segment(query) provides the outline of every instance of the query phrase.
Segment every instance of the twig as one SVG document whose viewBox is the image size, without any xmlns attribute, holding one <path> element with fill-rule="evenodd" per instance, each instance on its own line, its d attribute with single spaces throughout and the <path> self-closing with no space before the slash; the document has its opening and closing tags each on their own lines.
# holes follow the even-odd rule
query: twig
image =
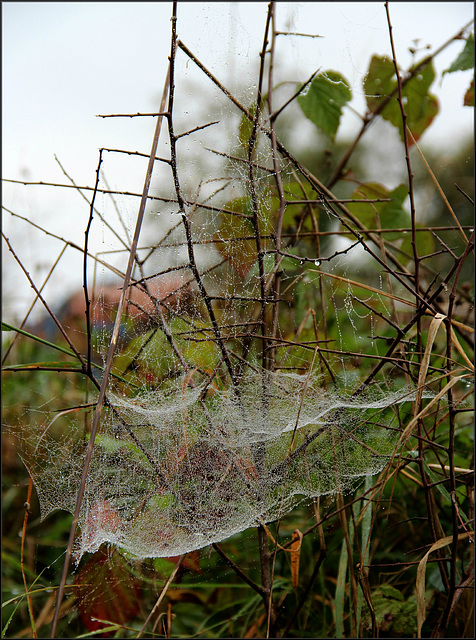
<svg viewBox="0 0 476 640">
<path fill-rule="evenodd" d="M 219 123 L 219 121 L 214 121 L 203 125 L 197 126 L 181 134 L 176 135 L 176 140 L 177 140 L 185 136 L 187 136 L 197 131 L 201 130 Z"/>
<path fill-rule="evenodd" d="M 10 251 L 26 276 L 31 286 L 60 331 L 64 338 L 65 338 L 73 353 L 80 362 L 86 374 L 87 371 L 87 366 L 82 356 L 76 348 L 65 331 L 62 325 L 59 321 L 34 283 L 30 275 L 13 249 L 7 237 L 2 233 L 2 235 Z"/>
<path fill-rule="evenodd" d="M 67 246 L 65 243 L 60 253 L 53 264 L 46 277 L 42 285 L 40 286 L 39 291 L 41 293 L 49 280 L 61 258 L 66 250 Z M 23 319 L 18 328 L 18 329 L 22 330 L 25 325 L 31 312 L 39 298 L 36 295 Z M 20 332 L 18 330 L 10 343 L 6 349 L 4 355 L 2 359 L 2 366 L 4 365 L 10 352 L 16 341 Z"/>
<path fill-rule="evenodd" d="M 148 616 L 136 637 L 136 638 L 140 638 L 144 632 L 146 628 L 152 617 L 160 605 L 165 596 L 179 569 L 183 561 L 187 554 L 182 554 L 176 564 L 174 569 L 165 584 L 161 593 Z"/>
<path fill-rule="evenodd" d="M 90 212 L 88 221 L 85 232 L 85 239 L 83 257 L 83 284 L 85 300 L 86 329 L 87 337 L 87 372 L 90 377 L 92 374 L 91 364 L 92 360 L 92 343 L 91 320 L 90 308 L 91 304 L 88 293 L 87 270 L 88 245 L 90 229 L 93 221 L 94 205 L 95 200 L 100 177 L 100 169 L 102 162 L 102 151 L 100 151 L 98 165 L 96 171 L 96 181 L 95 188 L 90 205 Z"/>
<path fill-rule="evenodd" d="M 24 505 L 25 512 L 22 530 L 20 562 L 21 570 L 27 601 L 33 638 L 38 638 L 36 626 L 33 614 L 33 608 L 32 604 L 31 593 L 28 586 L 24 569 L 24 548 L 26 536 L 27 525 L 30 511 L 30 507 L 33 484 L 32 479 L 30 475 L 28 486 L 27 495 L 27 499 Z"/>
<path fill-rule="evenodd" d="M 63 597 L 76 528 L 78 522 L 81 505 L 86 485 L 87 477 L 102 408 L 105 399 L 105 395 L 120 328 L 122 311 L 135 257 L 146 204 L 161 127 L 162 120 L 160 116 L 157 123 L 148 165 L 131 249 L 124 279 L 123 287 L 118 305 L 116 318 L 106 361 L 105 368 L 94 415 L 79 488 L 64 562 L 63 570 L 59 587 L 51 631 L 51 638 L 55 637 L 61 603 Z M 166 100 L 169 88 L 169 72 L 165 82 L 162 99 L 161 112 Z"/>
<path fill-rule="evenodd" d="M 264 588 L 253 581 L 248 575 L 243 572 L 240 568 L 221 548 L 218 544 L 214 543 L 213 542 L 212 546 L 219 554 L 230 566 L 240 578 L 244 581 L 261 596 L 264 597 L 266 593 Z"/>
<path fill-rule="evenodd" d="M 101 148 L 101 150 L 113 153 L 121 153 L 129 155 L 135 155 L 141 157 L 149 158 L 149 154 L 141 152 L 119 149 L 105 148 Z M 156 156 L 155 160 L 163 163 L 170 164 L 170 160 L 168 159 Z"/>
<path fill-rule="evenodd" d="M 167 116 L 168 112 L 143 113 L 142 113 L 138 112 L 134 114 L 97 114 L 96 117 L 104 118 L 117 117 L 127 117 L 131 118 L 141 116 L 152 117 L 163 116 Z"/>
</svg>

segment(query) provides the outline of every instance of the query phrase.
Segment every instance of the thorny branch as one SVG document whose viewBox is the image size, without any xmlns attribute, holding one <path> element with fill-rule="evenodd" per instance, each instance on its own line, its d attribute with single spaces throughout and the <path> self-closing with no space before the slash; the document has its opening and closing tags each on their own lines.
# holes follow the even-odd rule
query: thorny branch
<svg viewBox="0 0 476 640">
<path fill-rule="evenodd" d="M 80 486 L 77 497 L 74 515 L 64 561 L 63 570 L 58 591 L 54 615 L 51 628 L 51 638 L 55 637 L 64 590 L 66 582 L 76 529 L 85 488 L 96 435 L 98 430 L 102 407 L 105 399 L 106 389 L 116 347 L 121 322 L 122 312 L 136 254 L 144 214 L 161 127 L 162 118 L 158 117 L 157 123 L 144 184 L 143 192 L 139 208 L 134 236 L 130 252 L 120 299 L 118 305 L 117 313 L 102 380 L 99 391 L 99 395 L 95 409 L 88 447 L 85 458 Z M 164 105 L 169 89 L 169 72 L 166 79 L 162 99 Z"/>
</svg>

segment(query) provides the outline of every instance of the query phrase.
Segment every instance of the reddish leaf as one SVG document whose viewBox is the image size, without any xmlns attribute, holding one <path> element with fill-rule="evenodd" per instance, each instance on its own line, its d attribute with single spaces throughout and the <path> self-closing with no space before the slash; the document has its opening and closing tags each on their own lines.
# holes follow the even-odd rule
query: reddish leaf
<svg viewBox="0 0 476 640">
<path fill-rule="evenodd" d="M 121 520 L 118 512 L 112 504 L 107 500 L 98 500 L 92 506 L 89 511 L 85 525 L 83 529 L 82 536 L 83 544 L 88 548 L 95 540 L 105 534 L 117 532 L 121 526 Z"/>
<path fill-rule="evenodd" d="M 97 620 L 99 619 L 118 624 L 125 624 L 133 618 L 139 610 L 140 602 L 140 590 L 137 582 L 132 575 L 126 560 L 118 553 L 111 555 L 102 548 L 92 555 L 75 578 L 76 592 L 78 599 L 78 612 L 85 627 L 90 631 L 96 631 L 104 628 L 108 625 Z M 105 632 L 100 637 L 110 637 L 113 632 Z"/>
<path fill-rule="evenodd" d="M 465 94 L 464 99 L 464 106 L 470 106 L 474 107 L 474 78 L 473 78 L 468 89 Z"/>
<path fill-rule="evenodd" d="M 202 573 L 200 566 L 200 554 L 199 550 L 194 550 L 194 551 L 187 553 L 182 563 L 181 567 L 183 567 L 200 574 Z M 179 561 L 180 556 L 172 556 L 163 559 L 175 564 Z"/>
</svg>

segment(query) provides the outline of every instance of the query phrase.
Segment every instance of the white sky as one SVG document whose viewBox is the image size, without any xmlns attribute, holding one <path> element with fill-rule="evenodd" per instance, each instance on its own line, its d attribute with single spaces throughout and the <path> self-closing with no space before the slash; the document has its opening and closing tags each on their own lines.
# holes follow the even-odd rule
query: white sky
<svg viewBox="0 0 476 640">
<path fill-rule="evenodd" d="M 93 185 L 100 147 L 109 147 L 149 152 L 155 123 L 152 119 L 101 119 L 95 114 L 157 111 L 164 82 L 170 46 L 171 2 L 32 2 L 2 2 L 3 131 L 3 178 L 67 182 L 54 158 L 55 153 L 77 184 Z M 323 35 L 317 39 L 283 37 L 279 42 L 280 71 L 294 81 L 304 81 L 318 67 L 340 71 L 353 86 L 355 108 L 364 111 L 361 83 L 372 54 L 391 55 L 384 3 L 305 2 L 297 3 L 277 2 L 277 16 L 281 29 Z M 200 3 L 178 2 L 178 36 L 232 92 L 244 82 L 253 82 L 261 44 L 268 2 Z M 412 62 L 408 49 L 418 37 L 420 46 L 439 47 L 473 18 L 473 2 L 390 2 L 390 12 L 399 63 L 404 68 Z M 6 183 L 3 188 L 3 205 L 81 244 L 89 208 L 71 209 L 64 190 L 35 187 L 12 186 Z M 432 145 L 452 146 L 473 133 L 473 109 L 461 105 L 471 77 L 470 71 L 446 75 L 441 84 L 438 78 L 463 49 L 463 42 L 455 42 L 435 60 L 438 80 L 432 89 L 441 102 L 441 112 L 430 129 Z M 47 244 L 41 246 L 29 226 L 4 215 L 4 231 L 37 278 L 53 259 Z M 4 310 L 7 316 L 24 308 L 29 296 L 29 285 L 9 257 L 4 255 Z M 81 285 L 81 274 L 70 264 L 65 269 L 65 281 L 71 289 Z M 341 136 L 356 130 L 357 119 L 349 112 L 343 121 Z M 130 187 L 124 175 L 124 190 Z"/>
</svg>

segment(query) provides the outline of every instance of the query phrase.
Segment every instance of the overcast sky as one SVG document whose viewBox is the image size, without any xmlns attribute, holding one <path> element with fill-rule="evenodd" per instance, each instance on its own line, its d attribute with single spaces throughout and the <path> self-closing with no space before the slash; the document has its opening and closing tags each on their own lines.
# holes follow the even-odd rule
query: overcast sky
<svg viewBox="0 0 476 640">
<path fill-rule="evenodd" d="M 55 154 L 78 184 L 93 184 L 101 146 L 149 152 L 155 123 L 150 119 L 97 119 L 97 114 L 157 111 L 164 82 L 170 46 L 171 2 L 71 2 L 2 2 L 3 127 L 3 178 L 67 182 L 55 159 Z M 356 109 L 364 110 L 361 83 L 372 54 L 391 54 L 384 3 L 305 2 L 277 2 L 277 19 L 282 30 L 319 34 L 322 38 L 283 37 L 279 42 L 280 72 L 288 70 L 293 81 L 305 81 L 318 67 L 340 71 L 352 85 Z M 178 2 L 178 36 L 231 91 L 254 79 L 268 2 L 200 3 Z M 405 68 L 413 61 L 408 49 L 416 44 L 435 50 L 473 18 L 473 2 L 389 2 L 399 64 Z M 83 206 L 81 215 L 65 208 L 64 190 L 5 185 L 3 193 L 4 205 L 77 242 L 82 242 L 88 210 Z M 473 134 L 473 109 L 462 107 L 462 99 L 472 75 L 468 71 L 444 76 L 432 89 L 441 102 L 441 111 L 431 128 L 432 144 L 450 146 Z M 5 215 L 4 230 L 37 277 L 46 269 L 36 236 L 24 224 Z M 4 257 L 5 311 L 24 308 L 30 288 L 8 257 Z M 435 60 L 438 78 L 463 49 L 463 42 L 455 42 Z M 357 119 L 347 113 L 340 136 L 355 130 Z M 65 274 L 72 286 L 80 286 L 82 276 L 71 266 Z"/>
</svg>

